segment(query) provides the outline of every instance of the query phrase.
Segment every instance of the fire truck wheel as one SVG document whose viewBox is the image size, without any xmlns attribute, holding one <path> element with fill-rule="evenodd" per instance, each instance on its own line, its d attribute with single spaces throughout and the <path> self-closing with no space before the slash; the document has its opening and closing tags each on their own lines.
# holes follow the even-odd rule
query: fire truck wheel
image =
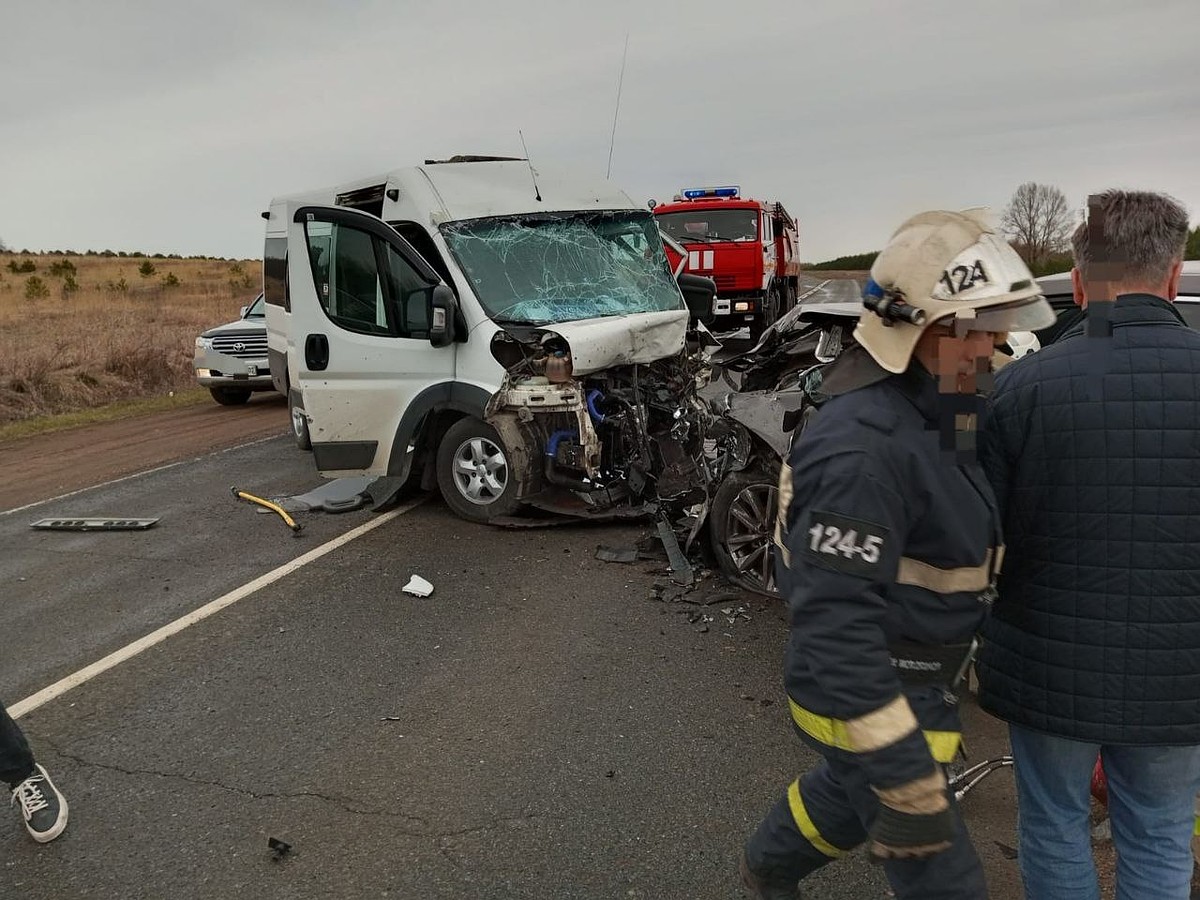
<svg viewBox="0 0 1200 900">
<path fill-rule="evenodd" d="M 777 285 L 773 284 L 765 296 L 763 306 L 759 314 L 750 325 L 750 333 L 751 339 L 756 341 L 780 316 L 781 293 Z"/>
<path fill-rule="evenodd" d="M 786 287 L 785 296 L 784 312 L 789 311 L 795 307 L 798 297 L 796 285 L 790 281 Z"/>
</svg>

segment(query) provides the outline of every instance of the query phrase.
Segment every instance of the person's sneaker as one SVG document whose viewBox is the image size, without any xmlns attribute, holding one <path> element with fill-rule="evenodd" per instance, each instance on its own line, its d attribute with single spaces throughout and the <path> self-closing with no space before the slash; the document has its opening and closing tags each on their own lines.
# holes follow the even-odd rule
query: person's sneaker
<svg viewBox="0 0 1200 900">
<path fill-rule="evenodd" d="M 56 839 L 66 829 L 68 818 L 68 804 L 66 798 L 59 792 L 42 766 L 37 764 L 33 775 L 21 782 L 12 792 L 12 806 L 19 802 L 27 831 L 36 842 L 45 843 Z"/>
<path fill-rule="evenodd" d="M 744 850 L 739 861 L 739 872 L 744 886 L 753 892 L 754 900 L 803 900 L 796 884 L 786 885 L 777 882 L 773 883 L 754 872 L 750 867 Z"/>
</svg>

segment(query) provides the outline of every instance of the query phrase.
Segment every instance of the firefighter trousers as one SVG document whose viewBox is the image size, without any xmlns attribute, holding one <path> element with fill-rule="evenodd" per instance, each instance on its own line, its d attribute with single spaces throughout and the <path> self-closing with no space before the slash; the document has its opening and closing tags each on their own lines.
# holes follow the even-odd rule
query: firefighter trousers
<svg viewBox="0 0 1200 900">
<path fill-rule="evenodd" d="M 849 758 L 830 754 L 816 767 L 790 786 L 786 795 L 772 809 L 746 844 L 746 857 L 753 871 L 774 882 L 793 884 L 866 841 L 869 827 L 879 809 L 879 801 L 859 766 Z M 897 900 L 979 900 L 988 896 L 982 866 L 961 819 L 955 808 L 956 833 L 951 848 L 925 859 L 890 860 L 882 865 Z"/>
</svg>

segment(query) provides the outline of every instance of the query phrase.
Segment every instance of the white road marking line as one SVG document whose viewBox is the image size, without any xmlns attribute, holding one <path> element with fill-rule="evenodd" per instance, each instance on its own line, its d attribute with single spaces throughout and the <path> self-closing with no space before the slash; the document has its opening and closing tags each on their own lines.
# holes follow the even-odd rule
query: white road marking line
<svg viewBox="0 0 1200 900">
<path fill-rule="evenodd" d="M 13 719 L 17 719 L 189 627 L 268 586 L 338 548 L 408 512 L 428 499 L 430 495 L 425 495 L 381 515 L 263 575 L 135 641 L 9 707 L 8 712 Z"/>
<path fill-rule="evenodd" d="M 99 489 L 144 476 L 160 472 L 186 464 L 194 463 L 210 457 L 254 446 L 283 437 L 288 432 L 281 432 L 280 434 L 258 439 L 254 441 L 225 448 L 194 458 L 181 460 L 123 476 L 104 482 L 79 489 L 53 497 L 33 502 L 20 507 L 0 511 L 0 517 L 6 516 L 79 495 L 86 492 Z"/>
</svg>

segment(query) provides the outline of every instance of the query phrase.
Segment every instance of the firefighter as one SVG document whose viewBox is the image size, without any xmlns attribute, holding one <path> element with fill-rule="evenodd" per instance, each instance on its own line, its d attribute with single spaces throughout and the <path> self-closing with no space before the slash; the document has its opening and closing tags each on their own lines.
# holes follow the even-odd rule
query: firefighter
<svg viewBox="0 0 1200 900">
<path fill-rule="evenodd" d="M 988 609 L 1003 551 L 995 499 L 974 457 L 973 422 L 990 379 L 991 357 L 1008 332 L 1047 327 L 1055 318 L 1027 267 L 979 210 L 924 212 L 901 224 L 873 265 L 854 345 L 826 369 L 822 391 L 829 398 L 796 440 L 781 474 L 776 538 L 778 582 L 791 614 L 785 678 L 792 721 L 801 739 L 823 757 L 818 766 L 790 785 L 747 842 L 739 865 L 743 882 L 759 898 L 796 898 L 800 879 L 864 843 L 882 866 L 898 899 L 985 898 L 986 888 L 980 862 L 948 793 L 944 767 L 958 752 L 961 736 L 956 690 L 970 658 L 974 637 Z"/>
</svg>

